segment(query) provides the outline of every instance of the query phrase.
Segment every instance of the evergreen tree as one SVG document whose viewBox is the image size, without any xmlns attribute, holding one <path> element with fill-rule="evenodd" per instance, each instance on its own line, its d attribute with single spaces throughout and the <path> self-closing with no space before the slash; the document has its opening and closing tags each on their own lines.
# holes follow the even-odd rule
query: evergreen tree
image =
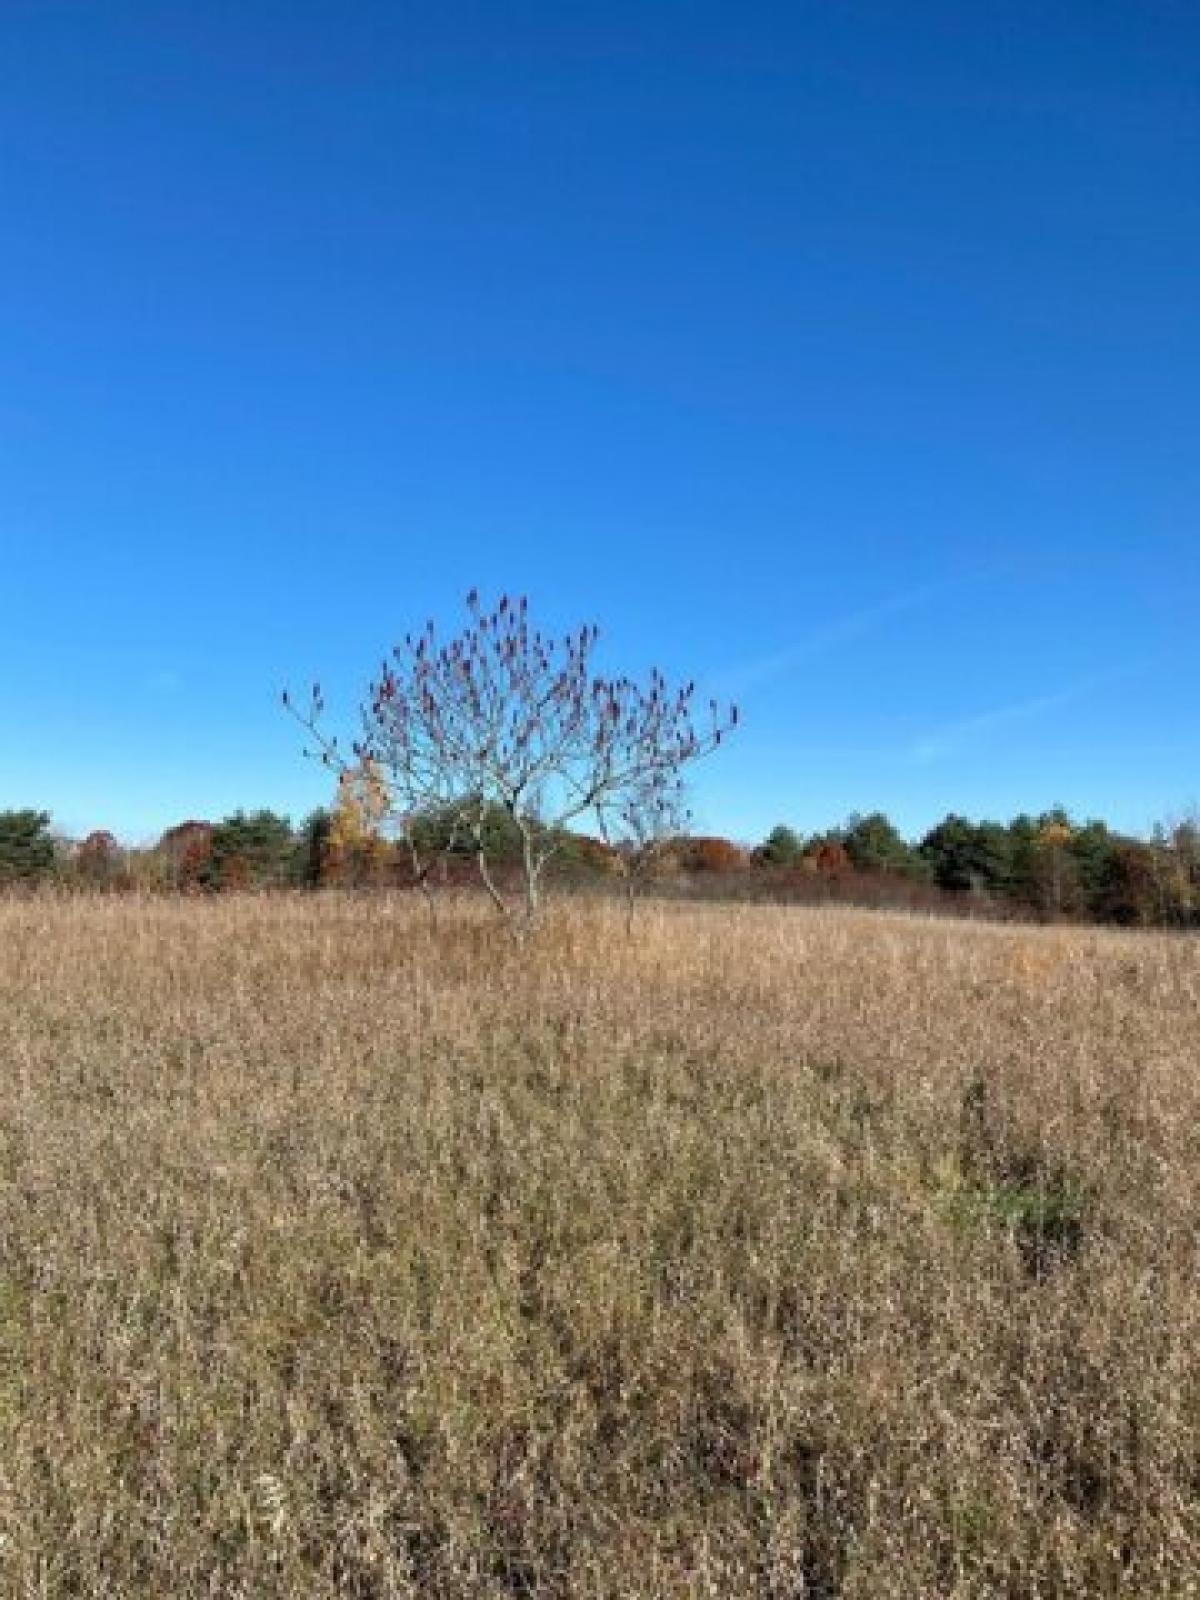
<svg viewBox="0 0 1200 1600">
<path fill-rule="evenodd" d="M 938 887 L 955 892 L 1006 893 L 1011 885 L 1013 870 L 1013 842 L 1009 831 L 1002 824 L 986 821 L 976 824 L 956 814 L 951 814 L 926 835 L 919 847 L 919 854 L 926 863 Z"/>
<path fill-rule="evenodd" d="M 1113 857 L 1120 842 L 1102 821 L 1092 820 L 1076 830 L 1067 848 L 1072 861 L 1081 907 L 1092 915 L 1099 915 L 1107 883 L 1111 879 Z"/>
<path fill-rule="evenodd" d="M 209 886 L 217 888 L 252 888 L 280 886 L 287 882 L 289 864 L 293 856 L 294 838 L 289 820 L 265 808 L 251 813 L 240 810 L 216 825 L 212 831 L 208 875 Z"/>
<path fill-rule="evenodd" d="M 331 825 L 330 812 L 319 807 L 304 820 L 296 837 L 289 866 L 289 877 L 297 886 L 309 889 L 319 888 L 324 880 Z"/>
<path fill-rule="evenodd" d="M 788 826 L 781 824 L 775 827 L 755 853 L 759 861 L 778 866 L 793 866 L 802 858 L 804 851 L 804 841 L 798 833 Z"/>
<path fill-rule="evenodd" d="M 841 841 L 855 869 L 864 872 L 913 874 L 920 871 L 922 866 L 920 858 L 883 812 L 875 812 L 865 816 L 853 814 L 841 834 Z"/>
<path fill-rule="evenodd" d="M 0 811 L 0 884 L 31 883 L 48 876 L 53 870 L 55 862 L 55 843 L 50 831 L 49 813 L 32 809 Z"/>
</svg>

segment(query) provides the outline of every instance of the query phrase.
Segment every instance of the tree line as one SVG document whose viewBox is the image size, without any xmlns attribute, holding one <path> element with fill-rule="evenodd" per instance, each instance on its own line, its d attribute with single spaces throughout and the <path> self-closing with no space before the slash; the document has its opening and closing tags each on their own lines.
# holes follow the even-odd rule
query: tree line
<svg viewBox="0 0 1200 1600">
<path fill-rule="evenodd" d="M 1158 829 L 1149 841 L 1119 834 L 1100 821 L 1077 822 L 1062 808 L 1001 823 L 949 815 L 918 840 L 906 839 L 883 812 L 851 816 L 844 826 L 808 837 L 781 823 L 756 847 L 692 834 L 684 780 L 696 762 L 715 753 L 740 722 L 737 707 L 699 701 L 694 680 L 672 685 L 657 667 L 638 680 L 596 666 L 599 629 L 592 623 L 558 635 L 535 624 L 527 597 L 503 595 L 489 608 L 472 589 L 460 631 L 444 639 L 431 619 L 396 645 L 368 686 L 348 752 L 325 726 L 320 685 L 299 705 L 285 691 L 282 703 L 306 731 L 310 754 L 337 776 L 336 799 L 298 826 L 270 810 L 240 811 L 217 822 L 190 819 L 171 828 L 148 850 L 125 850 L 105 831 L 75 844 L 54 837 L 45 811 L 0 812 L 0 886 L 56 880 L 66 885 L 204 892 L 293 888 L 409 886 L 421 890 L 433 912 L 438 887 L 474 883 L 519 938 L 534 928 L 547 882 L 621 886 L 629 916 L 639 889 L 793 899 L 832 899 L 991 914 L 1181 927 L 1200 926 L 1200 824 L 1193 820 Z"/>
<path fill-rule="evenodd" d="M 756 845 L 713 836 L 680 835 L 664 840 L 645 874 L 647 885 L 661 894 L 841 901 L 1140 926 L 1200 927 L 1200 819 L 1180 820 L 1139 839 L 1058 809 L 1001 823 L 950 814 L 918 839 L 907 839 L 882 811 L 852 816 L 840 827 L 807 835 L 782 823 Z M 479 840 L 462 836 L 456 807 L 431 808 L 410 820 L 404 836 L 393 836 L 369 769 L 348 766 L 340 775 L 334 801 L 297 824 L 269 809 L 237 812 L 218 821 L 190 819 L 170 828 L 150 847 L 126 848 L 107 830 L 74 841 L 57 834 L 45 810 L 0 810 L 0 887 L 55 885 L 67 888 L 207 894 L 288 889 L 458 887 L 472 884 Z M 630 871 L 630 849 L 564 827 L 557 831 L 548 875 L 561 887 L 619 890 Z M 524 846 L 520 827 L 502 807 L 491 806 L 480 814 L 482 845 L 501 885 L 517 880 Z"/>
<path fill-rule="evenodd" d="M 833 877 L 927 886 L 949 901 L 973 903 L 992 910 L 1053 920 L 1075 919 L 1135 926 L 1200 927 L 1200 822 L 1195 817 L 1155 828 L 1149 840 L 1123 834 L 1099 820 L 1076 821 L 1061 807 L 1038 815 L 1022 814 L 1007 822 L 974 820 L 952 812 L 917 840 L 907 840 L 882 812 L 852 816 L 844 826 L 805 840 L 786 826 L 777 827 L 754 854 L 756 860 L 779 868 L 811 866 Z"/>
</svg>

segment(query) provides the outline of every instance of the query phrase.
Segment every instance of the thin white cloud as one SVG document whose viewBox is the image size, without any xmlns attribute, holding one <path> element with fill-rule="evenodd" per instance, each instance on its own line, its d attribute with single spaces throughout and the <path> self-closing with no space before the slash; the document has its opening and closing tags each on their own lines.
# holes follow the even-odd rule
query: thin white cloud
<svg viewBox="0 0 1200 1600">
<path fill-rule="evenodd" d="M 900 592 L 872 606 L 834 618 L 786 646 L 774 652 L 733 664 L 713 676 L 712 685 L 724 696 L 744 697 L 751 691 L 783 677 L 813 659 L 856 641 L 874 632 L 893 618 L 923 606 L 959 585 L 943 581 Z"/>
<path fill-rule="evenodd" d="M 928 764 L 952 755 L 965 743 L 979 736 L 1016 724 L 1035 719 L 1075 702 L 1098 686 L 1103 680 L 1093 677 L 1047 694 L 1005 704 L 944 724 L 913 741 L 908 751 L 910 759 L 920 764 Z"/>
</svg>

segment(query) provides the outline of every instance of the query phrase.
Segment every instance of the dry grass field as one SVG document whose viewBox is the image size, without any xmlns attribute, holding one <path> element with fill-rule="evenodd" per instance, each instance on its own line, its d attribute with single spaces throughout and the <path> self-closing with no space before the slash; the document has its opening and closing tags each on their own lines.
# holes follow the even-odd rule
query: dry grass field
<svg viewBox="0 0 1200 1600">
<path fill-rule="evenodd" d="M 299 895 L 273 899 L 34 901 L 0 904 L 0 1595 L 7 1597 L 650 1597 L 1186 1596 L 1200 1594 L 1200 946 L 1184 939 L 1003 928 L 835 911 L 647 907 L 630 940 L 603 904 L 556 910 L 533 948 L 515 949 L 472 903 L 450 908 L 437 933 L 408 900 Z"/>
</svg>

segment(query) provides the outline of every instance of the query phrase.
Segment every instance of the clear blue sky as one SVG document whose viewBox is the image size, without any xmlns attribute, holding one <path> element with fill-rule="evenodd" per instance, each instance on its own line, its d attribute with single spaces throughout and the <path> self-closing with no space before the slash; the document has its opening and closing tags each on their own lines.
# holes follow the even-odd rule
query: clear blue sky
<svg viewBox="0 0 1200 1600">
<path fill-rule="evenodd" d="M 781 818 L 809 829 L 879 805 L 916 831 L 949 809 L 1000 815 L 1059 802 L 1136 830 L 1200 797 L 1200 11 L 1191 0 L 1080 0 L 1076 3 L 526 4 L 6 0 L 0 11 L 0 584 L 0 805 L 47 806 L 63 827 L 145 838 L 177 819 L 266 803 L 298 815 L 329 793 L 275 702 L 279 687 L 320 678 L 344 715 L 389 641 L 429 614 L 450 620 L 468 587 L 524 589 L 550 623 L 599 620 L 611 665 L 666 668 L 738 694 L 746 729 L 695 790 L 699 825 L 753 839 Z"/>
</svg>

